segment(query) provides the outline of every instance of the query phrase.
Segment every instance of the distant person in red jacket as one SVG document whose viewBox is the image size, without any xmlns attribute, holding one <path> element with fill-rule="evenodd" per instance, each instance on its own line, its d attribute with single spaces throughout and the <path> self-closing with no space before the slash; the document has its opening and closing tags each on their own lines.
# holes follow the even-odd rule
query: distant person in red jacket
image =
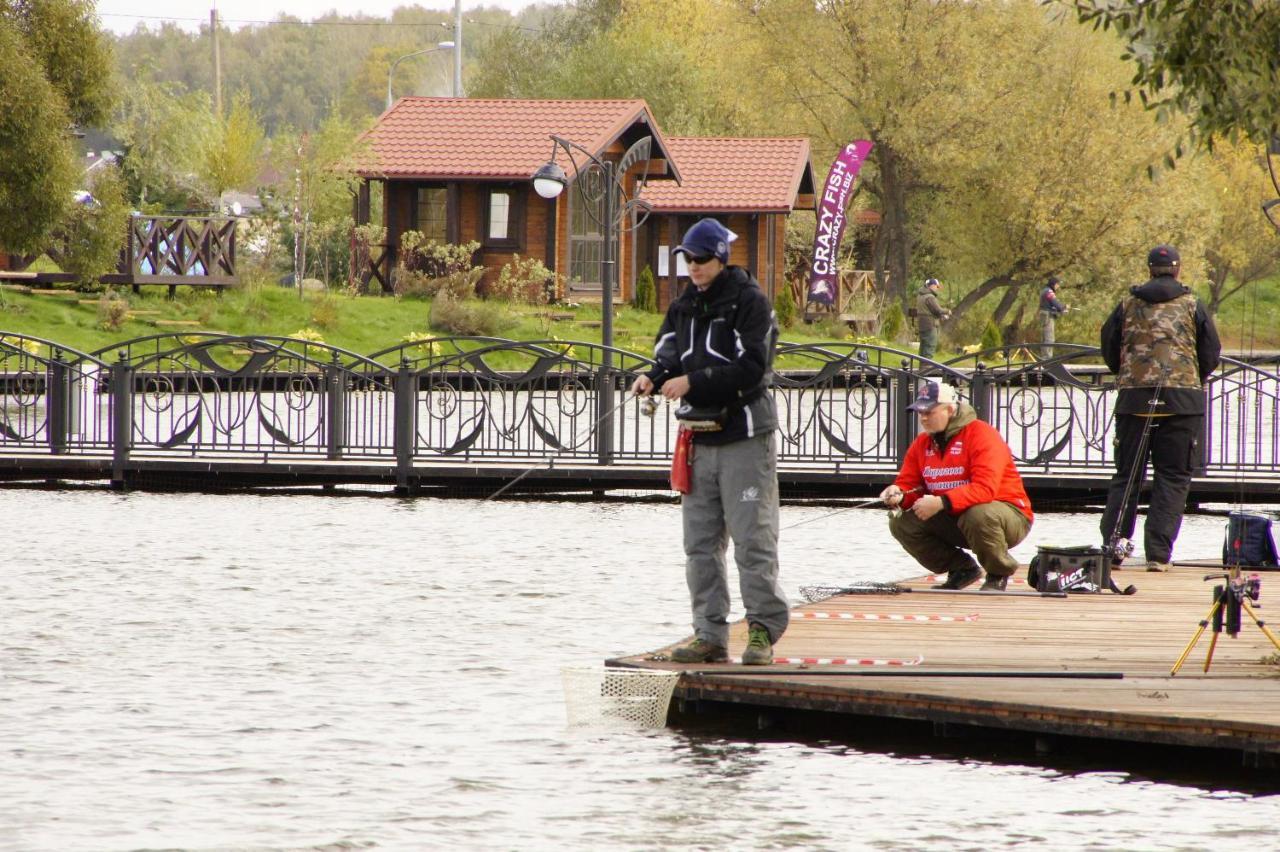
<svg viewBox="0 0 1280 852">
<path fill-rule="evenodd" d="M 925 382 L 909 410 L 917 412 L 922 430 L 909 448 L 897 479 L 879 495 L 887 505 L 904 509 L 890 519 L 890 532 L 911 556 L 932 573 L 948 575 L 939 588 L 957 590 L 969 586 L 987 572 L 982 591 L 1003 591 L 1019 565 L 1008 550 L 1027 538 L 1033 519 L 1032 509 L 1011 452 L 1001 435 L 990 425 L 978 419 L 972 406 L 959 402 L 953 387 L 939 382 Z"/>
</svg>

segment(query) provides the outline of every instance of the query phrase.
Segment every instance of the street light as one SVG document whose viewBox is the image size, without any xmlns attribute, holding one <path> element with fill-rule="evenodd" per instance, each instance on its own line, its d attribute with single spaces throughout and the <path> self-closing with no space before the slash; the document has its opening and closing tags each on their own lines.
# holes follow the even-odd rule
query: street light
<svg viewBox="0 0 1280 852">
<path fill-rule="evenodd" d="M 441 41 L 435 47 L 425 49 L 398 57 L 391 65 L 388 72 L 387 79 L 386 109 L 390 109 L 393 103 L 392 84 L 392 80 L 395 69 L 400 62 L 413 57 L 445 50 L 453 49 L 456 43 L 452 41 Z"/>
<path fill-rule="evenodd" d="M 612 457 L 614 390 L 611 374 L 613 359 L 613 289 L 616 278 L 616 250 L 619 234 L 637 229 L 646 219 L 653 206 L 644 199 L 628 197 L 622 180 L 628 170 L 641 161 L 646 162 L 646 173 L 639 178 L 642 185 L 645 181 L 652 143 L 651 136 L 643 136 L 631 146 L 617 163 L 599 158 L 580 145 L 552 134 L 553 146 L 550 159 L 531 176 L 534 190 L 540 196 L 549 200 L 557 198 L 570 182 L 566 174 L 556 162 L 556 151 L 562 147 L 574 168 L 575 181 L 594 173 L 600 178 L 579 183 L 588 215 L 601 229 L 603 235 L 601 280 L 602 336 L 601 383 L 598 396 L 600 440 L 598 454 L 601 463 L 608 464 Z M 597 217 L 594 209 L 597 202 L 602 202 L 602 214 Z M 586 158 L 580 168 L 575 152 Z"/>
</svg>

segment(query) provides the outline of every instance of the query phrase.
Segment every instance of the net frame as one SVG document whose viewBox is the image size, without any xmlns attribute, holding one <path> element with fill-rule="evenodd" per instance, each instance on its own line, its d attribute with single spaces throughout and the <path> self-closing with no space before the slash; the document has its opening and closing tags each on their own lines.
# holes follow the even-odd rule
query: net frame
<svg viewBox="0 0 1280 852">
<path fill-rule="evenodd" d="M 630 729 L 665 728 L 670 703 L 681 673 L 677 670 L 584 666 L 563 666 L 561 675 L 565 698 L 567 725 L 572 728 Z"/>
</svg>

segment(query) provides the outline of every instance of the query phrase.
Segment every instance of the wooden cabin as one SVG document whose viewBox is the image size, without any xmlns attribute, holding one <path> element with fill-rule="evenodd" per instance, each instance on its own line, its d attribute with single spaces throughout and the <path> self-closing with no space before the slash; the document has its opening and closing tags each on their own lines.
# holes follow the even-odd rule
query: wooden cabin
<svg viewBox="0 0 1280 852">
<path fill-rule="evenodd" d="M 671 158 L 680 165 L 681 182 L 653 182 L 642 189 L 641 197 L 652 204 L 653 213 L 637 235 L 635 265 L 640 269 L 649 264 L 658 282 L 659 306 L 664 308 L 678 293 L 686 279 L 682 257 L 669 254 L 686 230 L 701 217 L 714 217 L 739 237 L 731 244 L 730 263 L 750 269 L 771 301 L 785 284 L 784 244 L 787 219 L 794 210 L 815 210 L 815 183 L 807 138 L 771 138 L 670 137 L 668 141 Z"/>
<path fill-rule="evenodd" d="M 678 266 L 669 253 L 687 227 L 702 216 L 716 216 L 741 237 L 734 244 L 731 262 L 750 267 L 772 296 L 783 283 L 782 249 L 786 218 L 793 209 L 813 209 L 814 181 L 806 139 L 667 139 L 643 100 L 500 100 L 410 97 L 398 100 L 363 137 L 356 172 L 363 180 L 356 202 L 356 223 L 367 224 L 371 217 L 371 184 L 381 183 L 386 244 L 372 254 L 366 274 L 389 291 L 401 233 L 411 229 L 444 243 L 480 242 L 475 264 L 487 267 L 489 280 L 516 254 L 537 259 L 567 279 L 569 299 L 592 299 L 600 297 L 603 232 L 598 204 L 589 204 L 576 178 L 589 160 L 575 151 L 575 161 L 550 140 L 553 134 L 583 147 L 598 158 L 617 162 L 634 142 L 647 135 L 653 140 L 649 160 L 631 167 L 622 178 L 627 197 L 649 200 L 655 211 L 637 227 L 625 221 L 619 231 L 614 301 L 632 299 L 637 275 L 647 264 L 659 278 L 660 304 L 667 304 L 679 285 Z M 531 176 L 553 156 L 570 179 L 570 187 L 555 200 L 544 200 L 532 190 Z"/>
</svg>

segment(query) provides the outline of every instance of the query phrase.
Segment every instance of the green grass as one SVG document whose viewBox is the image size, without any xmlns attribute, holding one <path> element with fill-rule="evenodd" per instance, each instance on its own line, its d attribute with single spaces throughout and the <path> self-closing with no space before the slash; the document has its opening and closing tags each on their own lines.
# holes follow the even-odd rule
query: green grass
<svg viewBox="0 0 1280 852">
<path fill-rule="evenodd" d="M 297 290 L 270 286 L 249 286 L 227 290 L 220 298 L 211 291 L 179 287 L 176 299 L 168 300 L 166 288 L 144 288 L 143 294 L 122 293 L 132 311 L 157 312 L 124 321 L 116 330 L 104 328 L 98 304 L 78 304 L 75 299 L 23 294 L 0 287 L 0 333 L 17 333 L 49 340 L 78 351 L 96 351 L 130 339 L 174 331 L 209 331 L 240 335 L 294 336 L 305 330 L 316 333 L 327 344 L 365 355 L 403 342 L 412 335 L 450 336 L 447 331 L 429 327 L 430 302 L 371 296 L 353 298 L 342 294 L 307 292 L 300 298 Z M 520 340 L 555 339 L 575 342 L 600 343 L 600 306 L 588 304 L 577 307 L 510 306 L 516 317 L 516 326 L 497 336 Z M 662 315 L 620 306 L 614 324 L 615 347 L 648 356 Z M 837 339 L 839 326 L 798 326 L 784 332 L 783 339 L 792 342 L 827 342 Z M 197 325 L 180 329 L 157 326 L 156 321 L 193 321 Z M 572 319 L 553 321 L 549 314 L 572 315 Z M 81 300 L 97 299 L 94 294 L 81 294 Z"/>
</svg>

